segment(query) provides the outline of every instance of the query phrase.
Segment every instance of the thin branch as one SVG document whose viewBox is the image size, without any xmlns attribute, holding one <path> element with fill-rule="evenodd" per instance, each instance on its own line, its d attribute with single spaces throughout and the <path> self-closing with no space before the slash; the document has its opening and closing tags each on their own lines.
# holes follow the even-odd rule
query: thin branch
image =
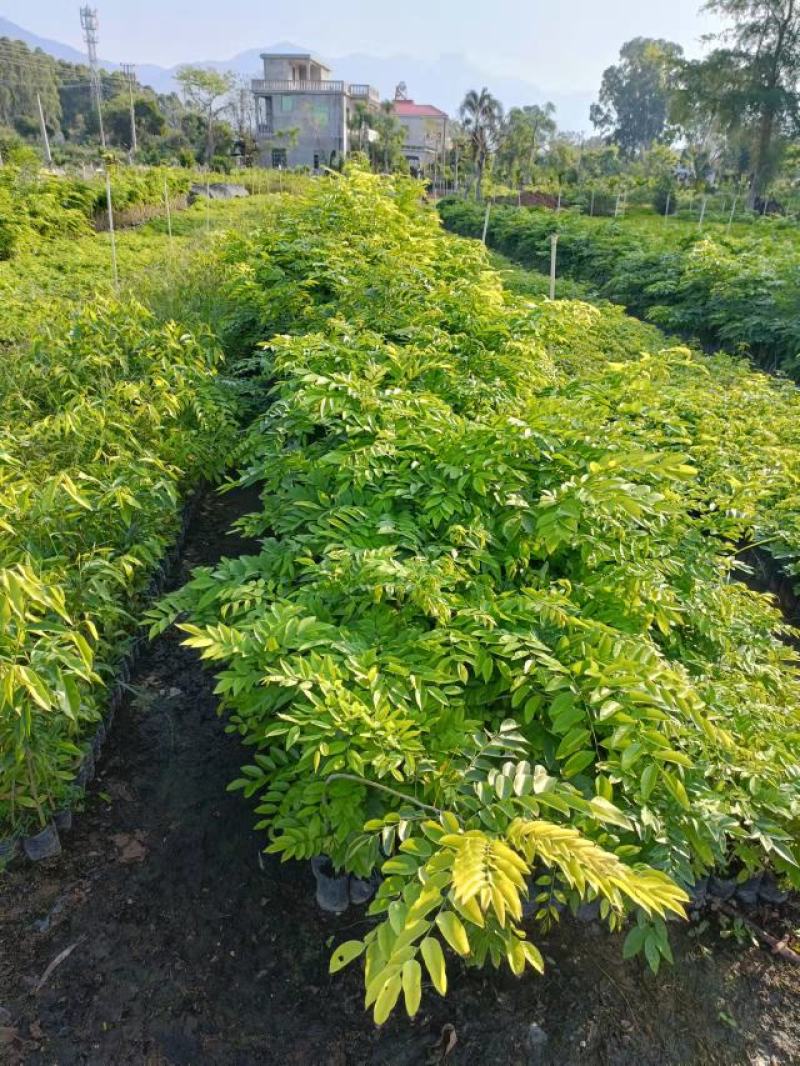
<svg viewBox="0 0 800 1066">
<path fill-rule="evenodd" d="M 738 919 L 760 939 L 772 949 L 772 953 L 796 965 L 800 965 L 800 955 L 760 927 L 750 919 L 741 913 L 734 907 L 726 903 L 719 903 L 719 909 L 729 916 Z"/>
<path fill-rule="evenodd" d="M 440 809 L 430 805 L 426 804 L 415 798 L 390 787 L 352 774 L 342 773 L 335 773 L 326 778 L 326 785 L 335 780 L 347 780 L 359 784 L 371 787 L 413 804 L 421 808 L 432 812 L 439 815 L 443 812 Z"/>
</svg>

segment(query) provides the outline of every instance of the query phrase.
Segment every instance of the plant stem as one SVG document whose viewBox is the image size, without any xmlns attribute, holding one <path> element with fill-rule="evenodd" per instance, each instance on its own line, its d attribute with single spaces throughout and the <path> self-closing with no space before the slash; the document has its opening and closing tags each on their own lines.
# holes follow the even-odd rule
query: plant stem
<svg viewBox="0 0 800 1066">
<path fill-rule="evenodd" d="M 342 773 L 335 773 L 326 778 L 326 785 L 335 780 L 346 780 L 363 785 L 371 787 L 389 794 L 420 807 L 421 808 L 432 812 L 438 815 L 442 813 L 440 809 L 430 805 L 426 804 L 415 798 L 390 787 L 352 774 Z"/>
</svg>

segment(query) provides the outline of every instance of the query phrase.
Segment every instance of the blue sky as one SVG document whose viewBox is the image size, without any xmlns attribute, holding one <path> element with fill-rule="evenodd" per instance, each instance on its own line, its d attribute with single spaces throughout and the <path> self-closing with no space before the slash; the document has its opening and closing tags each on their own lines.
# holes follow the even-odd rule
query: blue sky
<svg viewBox="0 0 800 1066">
<path fill-rule="evenodd" d="M 426 3 L 388 2 L 381 0 L 96 0 L 100 22 L 100 55 L 109 59 L 172 65 L 178 62 L 228 58 L 246 49 L 288 40 L 330 57 L 358 51 L 379 55 L 409 53 L 431 59 L 443 53 L 463 53 L 489 72 L 528 79 L 560 90 L 596 90 L 603 69 L 615 59 L 620 43 L 634 36 L 666 37 L 682 43 L 690 55 L 700 52 L 699 37 L 718 25 L 709 15 L 698 15 L 699 0 L 514 0 L 430 0 Z M 0 0 L 0 14 L 35 33 L 80 47 L 79 0 Z"/>
</svg>

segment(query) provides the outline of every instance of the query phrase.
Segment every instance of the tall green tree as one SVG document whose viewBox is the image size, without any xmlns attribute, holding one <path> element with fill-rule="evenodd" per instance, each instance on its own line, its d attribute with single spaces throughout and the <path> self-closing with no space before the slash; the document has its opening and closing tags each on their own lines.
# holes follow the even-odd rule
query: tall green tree
<svg viewBox="0 0 800 1066">
<path fill-rule="evenodd" d="M 366 152 L 368 145 L 368 137 L 369 131 L 373 126 L 373 114 L 367 104 L 358 100 L 348 114 L 348 127 L 354 138 L 356 149 L 361 152 Z"/>
<path fill-rule="evenodd" d="M 377 135 L 377 141 L 373 143 L 373 164 L 383 169 L 387 173 L 401 166 L 404 158 L 400 150 L 405 141 L 406 131 L 394 112 L 394 100 L 383 100 L 379 110 L 371 114 L 368 128 L 372 128 Z"/>
<path fill-rule="evenodd" d="M 626 42 L 620 50 L 620 62 L 607 68 L 603 74 L 598 102 L 591 106 L 590 118 L 594 126 L 617 144 L 625 155 L 636 155 L 657 141 L 670 139 L 669 118 L 671 96 L 683 58 L 683 50 L 680 45 L 666 40 L 639 37 Z"/>
<path fill-rule="evenodd" d="M 37 93 L 41 100 L 46 124 L 51 134 L 59 130 L 61 118 L 61 104 L 58 91 L 58 67 L 55 59 L 39 49 L 31 50 L 21 41 L 0 37 L 0 125 L 11 127 L 23 136 L 35 138 L 39 136 L 40 122 L 37 99 Z"/>
<path fill-rule="evenodd" d="M 481 199 L 483 176 L 489 156 L 496 147 L 501 133 L 503 112 L 502 106 L 485 86 L 479 91 L 471 90 L 466 94 L 459 111 L 461 122 L 468 138 L 469 148 L 475 168 L 476 178 L 475 190 L 477 199 Z"/>
<path fill-rule="evenodd" d="M 749 161 L 749 199 L 751 207 L 766 193 L 767 187 L 779 164 L 782 152 L 790 137 L 800 132 L 800 0 L 711 0 L 703 8 L 732 21 L 732 25 L 713 38 L 721 44 L 702 60 L 686 65 L 682 75 L 682 87 L 676 102 L 676 113 L 683 126 L 701 121 L 704 116 L 717 122 L 732 140 L 747 141 Z"/>
<path fill-rule="evenodd" d="M 187 105 L 197 110 L 204 120 L 206 132 L 205 163 L 210 164 L 214 154 L 215 134 L 215 121 L 231 106 L 230 95 L 235 85 L 235 75 L 230 72 L 221 72 L 201 67 L 181 66 L 174 77 L 181 87 Z"/>
<path fill-rule="evenodd" d="M 555 105 L 548 101 L 543 106 L 536 104 L 511 109 L 504 120 L 498 147 L 498 158 L 503 172 L 509 176 L 514 173 L 518 174 L 521 180 L 530 182 L 533 176 L 537 155 L 556 130 Z"/>
</svg>

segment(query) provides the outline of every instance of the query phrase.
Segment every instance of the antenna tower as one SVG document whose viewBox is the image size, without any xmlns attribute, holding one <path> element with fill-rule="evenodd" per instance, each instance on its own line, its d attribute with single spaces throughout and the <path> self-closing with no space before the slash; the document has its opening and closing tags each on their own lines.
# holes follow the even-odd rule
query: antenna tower
<svg viewBox="0 0 800 1066">
<path fill-rule="evenodd" d="M 91 78 L 92 91 L 95 99 L 99 125 L 100 138 L 103 149 L 107 148 L 102 116 L 101 85 L 97 59 L 97 30 L 98 24 L 97 11 L 87 5 L 80 8 L 80 18 L 86 49 Z"/>
</svg>

